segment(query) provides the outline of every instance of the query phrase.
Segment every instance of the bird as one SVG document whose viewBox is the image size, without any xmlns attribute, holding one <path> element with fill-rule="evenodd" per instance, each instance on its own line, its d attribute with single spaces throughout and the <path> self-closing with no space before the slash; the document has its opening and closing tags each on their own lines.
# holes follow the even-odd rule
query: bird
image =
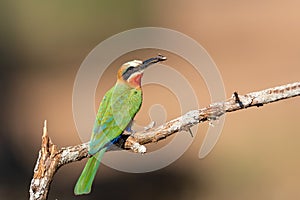
<svg viewBox="0 0 300 200">
<path fill-rule="evenodd" d="M 88 194 L 91 192 L 92 184 L 99 167 L 102 157 L 111 144 L 117 140 L 125 129 L 129 129 L 136 114 L 140 109 L 143 100 L 142 93 L 141 80 L 145 69 L 151 65 L 168 59 L 160 54 L 144 61 L 138 60 L 134 60 L 124 63 L 119 69 L 117 75 L 117 80 L 114 86 L 106 92 L 100 104 L 94 124 L 91 137 L 89 144 L 89 154 L 92 155 L 88 160 L 74 188 L 74 194 L 77 195 Z"/>
</svg>

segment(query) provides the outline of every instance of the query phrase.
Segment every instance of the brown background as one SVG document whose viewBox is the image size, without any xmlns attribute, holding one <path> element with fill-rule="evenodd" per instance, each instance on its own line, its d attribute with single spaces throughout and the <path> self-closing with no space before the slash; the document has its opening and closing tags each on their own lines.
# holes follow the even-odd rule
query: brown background
<svg viewBox="0 0 300 200">
<path fill-rule="evenodd" d="M 75 77 L 82 61 L 95 46 L 110 36 L 132 28 L 147 26 L 164 27 L 179 31 L 193 38 L 205 48 L 217 65 L 223 78 L 227 96 L 231 95 L 234 91 L 245 93 L 291 82 L 299 81 L 300 65 L 300 14 L 298 1 L 176 1 L 99 1 L 29 2 L 21 1 L 17 3 L 1 1 L 0 6 L 1 93 L 0 166 L 0 199 L 26 199 L 29 185 L 40 142 L 42 124 L 44 119 L 48 119 L 50 136 L 54 142 L 62 146 L 78 144 L 80 141 L 74 125 L 72 113 L 72 90 Z M 300 122 L 300 100 L 296 98 L 260 107 L 228 114 L 221 137 L 212 153 L 203 160 L 198 160 L 198 151 L 208 124 L 201 125 L 193 144 L 181 158 L 166 168 L 155 172 L 142 174 L 127 174 L 102 166 L 94 184 L 94 191 L 90 196 L 76 197 L 78 199 L 201 199 L 209 200 L 226 199 L 296 199 L 300 197 L 299 185 L 300 173 Z M 74 199 L 72 190 L 85 161 L 66 165 L 56 175 L 51 188 L 50 199 Z M 167 92 L 160 98 L 155 98 L 156 91 L 164 89 L 148 86 L 145 90 L 145 102 L 136 120 L 143 124 L 148 124 L 147 109 L 154 103 L 158 102 L 166 106 L 168 120 L 180 115 L 176 100 L 172 105 L 168 99 L 175 97 Z M 206 88 L 201 77 L 195 77 L 188 63 L 168 53 L 169 60 L 167 64 L 177 69 L 192 82 L 202 107 L 210 103 Z M 109 68 L 100 82 L 95 101 L 100 101 L 104 92 L 114 84 L 117 65 Z M 122 57 L 115 63 L 120 63 L 137 55 L 133 52 Z M 152 56 L 155 51 L 140 53 L 142 58 Z M 159 143 L 149 148 L 156 148 L 165 143 Z"/>
</svg>

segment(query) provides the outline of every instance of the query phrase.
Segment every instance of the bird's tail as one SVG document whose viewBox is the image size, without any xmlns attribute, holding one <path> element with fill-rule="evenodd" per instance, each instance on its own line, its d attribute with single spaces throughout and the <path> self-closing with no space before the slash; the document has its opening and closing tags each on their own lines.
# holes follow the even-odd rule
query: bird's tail
<svg viewBox="0 0 300 200">
<path fill-rule="evenodd" d="M 88 160 L 78 180 L 74 189 L 74 191 L 75 195 L 79 195 L 86 194 L 90 193 L 92 184 L 99 166 L 100 164 L 100 162 L 107 148 L 104 148 L 102 149 L 92 157 L 88 159 Z"/>
</svg>

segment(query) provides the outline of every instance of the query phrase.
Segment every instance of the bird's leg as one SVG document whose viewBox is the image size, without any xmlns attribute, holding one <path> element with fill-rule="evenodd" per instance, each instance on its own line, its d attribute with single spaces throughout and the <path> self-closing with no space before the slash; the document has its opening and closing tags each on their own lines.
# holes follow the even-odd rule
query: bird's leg
<svg viewBox="0 0 300 200">
<path fill-rule="evenodd" d="M 131 135 L 135 133 L 137 131 L 132 130 L 133 120 L 131 120 L 131 121 L 127 126 L 123 132 L 123 135 Z"/>
<path fill-rule="evenodd" d="M 138 143 L 139 142 L 134 142 L 131 147 L 132 151 L 138 153 L 142 154 L 146 153 L 146 148 L 145 146 Z M 132 136 L 137 132 L 132 129 L 133 121 L 133 119 L 127 126 L 123 132 L 123 135 L 128 136 Z M 156 122 L 151 122 L 148 126 L 144 128 L 145 131 L 150 129 L 154 127 L 155 123 Z"/>
<path fill-rule="evenodd" d="M 132 129 L 133 121 L 133 119 L 127 126 L 123 132 L 123 135 L 134 135 L 132 134 L 136 133 L 136 131 Z M 148 125 L 144 127 L 144 131 L 148 131 L 153 128 L 156 124 L 156 123 L 155 121 L 151 121 Z"/>
</svg>

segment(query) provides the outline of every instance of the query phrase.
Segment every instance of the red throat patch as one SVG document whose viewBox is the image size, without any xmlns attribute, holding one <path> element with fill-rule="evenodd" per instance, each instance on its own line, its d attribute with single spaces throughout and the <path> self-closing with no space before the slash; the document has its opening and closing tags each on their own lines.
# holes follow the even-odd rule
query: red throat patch
<svg viewBox="0 0 300 200">
<path fill-rule="evenodd" d="M 143 73 L 141 73 L 136 75 L 132 77 L 130 77 L 130 79 L 128 81 L 129 84 L 134 87 L 141 87 L 141 79 L 143 75 Z"/>
</svg>

